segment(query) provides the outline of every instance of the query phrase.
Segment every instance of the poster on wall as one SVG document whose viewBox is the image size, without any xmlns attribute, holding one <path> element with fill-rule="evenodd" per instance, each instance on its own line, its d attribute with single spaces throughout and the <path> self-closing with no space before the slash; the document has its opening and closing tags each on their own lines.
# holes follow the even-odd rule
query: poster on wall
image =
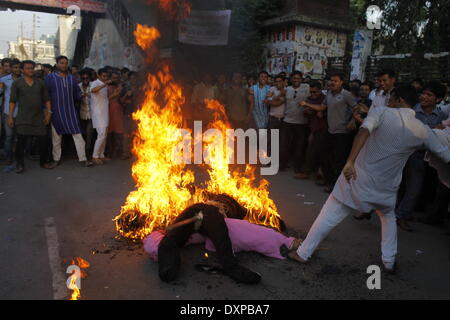
<svg viewBox="0 0 450 320">
<path fill-rule="evenodd" d="M 366 65 L 368 58 L 371 53 L 373 40 L 373 30 L 363 30 L 356 30 L 354 35 L 353 48 L 352 60 L 351 65 L 351 73 L 350 78 L 351 80 L 358 79 L 364 82 L 365 78 L 365 71 Z"/>
<path fill-rule="evenodd" d="M 327 62 L 329 57 L 344 57 L 346 40 L 346 34 L 335 31 L 303 26 L 291 26 L 273 30 L 267 35 L 266 62 L 266 68 L 270 74 L 277 74 L 281 72 L 291 73 L 295 70 L 303 72 L 304 75 L 316 79 L 323 77 L 326 73 Z"/>
<path fill-rule="evenodd" d="M 211 10 L 192 10 L 190 15 L 179 24 L 179 42 L 187 44 L 209 46 L 224 46 L 228 44 L 228 40 L 231 14 L 231 10 L 209 11 Z"/>
</svg>

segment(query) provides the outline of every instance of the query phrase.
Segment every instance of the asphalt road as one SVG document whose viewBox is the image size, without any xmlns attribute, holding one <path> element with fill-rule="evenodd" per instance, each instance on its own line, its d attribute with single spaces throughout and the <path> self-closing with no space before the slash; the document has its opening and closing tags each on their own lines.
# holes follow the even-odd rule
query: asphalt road
<svg viewBox="0 0 450 320">
<path fill-rule="evenodd" d="M 349 217 L 331 233 L 321 246 L 325 249 L 317 253 L 308 265 L 300 265 L 292 261 L 271 259 L 252 253 L 238 253 L 237 257 L 242 264 L 260 273 L 263 278 L 261 284 L 255 286 L 239 285 L 223 275 L 209 275 L 195 270 L 194 264 L 202 261 L 205 250 L 202 246 L 192 246 L 183 250 L 183 266 L 178 280 L 170 284 L 162 283 L 157 276 L 157 264 L 148 258 L 139 243 L 128 243 L 118 238 L 112 219 L 118 212 L 133 184 L 130 174 L 131 161 L 115 161 L 104 166 L 89 168 L 80 167 L 75 160 L 66 160 L 56 170 L 48 171 L 39 168 L 37 162 L 28 160 L 24 174 L 0 172 L 0 299 L 68 299 L 70 291 L 60 285 L 70 275 L 65 272 L 73 257 L 81 257 L 90 262 L 88 277 L 82 280 L 81 299 L 295 299 L 450 299 L 450 238 L 443 233 L 450 228 L 435 228 L 415 223 L 416 232 L 410 233 L 399 231 L 399 273 L 394 276 L 381 275 L 381 290 L 368 290 L 366 283 L 368 276 L 366 270 L 369 265 L 380 265 L 380 225 L 377 217 L 369 221 L 359 222 Z M 327 196 L 324 192 L 311 181 L 298 181 L 292 178 L 292 172 L 284 172 L 269 178 L 271 194 L 288 226 L 290 233 L 305 236 Z M 209 257 L 213 263 L 216 259 L 212 253 Z M 57 239 L 50 235 L 56 233 Z"/>
</svg>

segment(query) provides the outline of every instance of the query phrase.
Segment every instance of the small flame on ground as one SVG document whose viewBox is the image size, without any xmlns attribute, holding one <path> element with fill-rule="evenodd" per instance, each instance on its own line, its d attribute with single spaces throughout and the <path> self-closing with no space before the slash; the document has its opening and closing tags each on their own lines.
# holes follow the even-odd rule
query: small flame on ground
<svg viewBox="0 0 450 320">
<path fill-rule="evenodd" d="M 84 259 L 80 257 L 77 257 L 73 258 L 71 263 L 72 265 L 76 265 L 80 267 L 81 274 L 81 278 L 83 279 L 87 277 L 87 273 L 82 269 L 90 268 L 90 263 Z M 73 289 L 72 290 L 71 296 L 69 300 L 78 300 L 81 296 L 81 292 L 76 283 L 77 279 L 77 276 L 75 272 L 74 272 L 71 277 L 71 285 Z"/>
<path fill-rule="evenodd" d="M 206 259 L 210 258 L 209 257 L 208 253 L 204 253 L 205 260 Z"/>
</svg>

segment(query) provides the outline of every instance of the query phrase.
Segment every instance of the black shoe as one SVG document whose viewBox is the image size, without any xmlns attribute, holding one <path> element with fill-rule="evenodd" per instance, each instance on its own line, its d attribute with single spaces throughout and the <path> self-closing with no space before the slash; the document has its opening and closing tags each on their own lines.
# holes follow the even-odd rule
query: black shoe
<svg viewBox="0 0 450 320">
<path fill-rule="evenodd" d="M 239 283 L 252 284 L 256 284 L 260 282 L 261 278 L 261 276 L 257 273 L 250 270 L 238 264 L 235 264 L 234 266 L 224 269 L 224 274 L 227 275 L 237 282 Z"/>
<path fill-rule="evenodd" d="M 412 228 L 407 221 L 407 220 L 400 218 L 398 219 L 397 220 L 397 226 L 401 229 L 408 232 L 412 232 L 413 230 Z"/>
<path fill-rule="evenodd" d="M 15 173 L 16 172 L 18 174 L 23 173 L 24 171 L 24 166 L 22 165 L 18 165 L 20 164 L 16 165 Z"/>
<path fill-rule="evenodd" d="M 53 162 L 49 162 L 41 165 L 41 168 L 45 169 L 49 169 L 50 170 L 55 168 L 59 165 L 57 163 L 52 161 Z"/>
<path fill-rule="evenodd" d="M 422 217 L 424 218 L 419 218 L 418 221 L 424 224 L 435 226 L 440 226 L 444 225 L 444 221 L 442 220 L 435 219 L 430 217 Z"/>
<path fill-rule="evenodd" d="M 178 274 L 181 262 L 180 251 L 174 240 L 169 238 L 165 237 L 161 242 L 158 249 L 158 260 L 159 276 L 161 280 L 165 282 L 169 282 L 175 280 Z"/>
</svg>

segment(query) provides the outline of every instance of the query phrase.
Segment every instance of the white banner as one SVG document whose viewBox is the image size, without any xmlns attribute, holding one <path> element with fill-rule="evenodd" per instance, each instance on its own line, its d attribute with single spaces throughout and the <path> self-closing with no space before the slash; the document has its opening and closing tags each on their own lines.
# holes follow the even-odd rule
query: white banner
<svg viewBox="0 0 450 320">
<path fill-rule="evenodd" d="M 356 30 L 355 32 L 353 44 L 353 53 L 351 65 L 351 73 L 350 80 L 358 79 L 365 82 L 365 71 L 368 58 L 371 53 L 373 40 L 373 30 Z"/>
<path fill-rule="evenodd" d="M 212 11 L 202 10 L 192 10 L 191 15 L 181 22 L 179 26 L 179 42 L 187 44 L 209 46 L 223 46 L 228 44 L 229 29 L 231 14 L 231 10 Z"/>
</svg>

